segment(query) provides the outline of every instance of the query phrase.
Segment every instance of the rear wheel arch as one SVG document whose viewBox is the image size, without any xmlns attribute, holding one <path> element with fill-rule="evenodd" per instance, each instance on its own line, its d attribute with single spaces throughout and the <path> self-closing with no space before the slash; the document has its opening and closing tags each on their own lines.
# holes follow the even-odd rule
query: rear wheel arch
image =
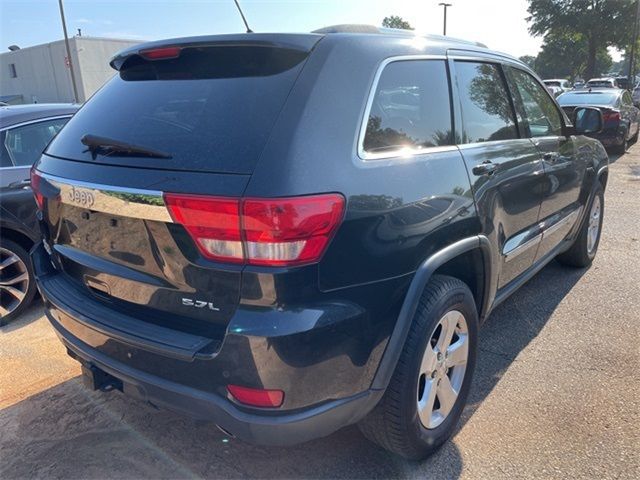
<svg viewBox="0 0 640 480">
<path fill-rule="evenodd" d="M 10 240 L 23 247 L 28 253 L 35 243 L 34 240 L 27 235 L 17 230 L 3 225 L 1 229 L 1 238 Z"/>
<path fill-rule="evenodd" d="M 473 287 L 467 284 L 473 293 L 479 318 L 486 315 L 490 307 L 491 297 L 495 292 L 492 288 L 492 254 L 489 240 L 483 234 L 462 239 L 440 250 L 429 257 L 419 266 L 415 273 L 401 307 L 395 327 L 390 337 L 384 354 L 372 383 L 372 389 L 386 389 L 390 380 L 406 340 L 413 319 L 424 290 L 432 276 L 436 273 L 451 276 L 466 283 L 465 278 L 469 281 L 475 283 Z M 472 261 L 473 270 L 465 272 L 463 267 L 467 261 Z"/>
</svg>

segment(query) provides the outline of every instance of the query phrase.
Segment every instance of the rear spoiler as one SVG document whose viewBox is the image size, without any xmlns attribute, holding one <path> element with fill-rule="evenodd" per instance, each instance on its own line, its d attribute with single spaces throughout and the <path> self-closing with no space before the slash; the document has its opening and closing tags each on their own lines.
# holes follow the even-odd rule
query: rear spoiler
<svg viewBox="0 0 640 480">
<path fill-rule="evenodd" d="M 118 72 L 127 59 L 133 56 L 142 56 L 141 52 L 159 49 L 205 47 L 224 47 L 247 46 L 279 48 L 310 52 L 323 35 L 315 34 L 235 34 L 178 38 L 144 43 L 130 47 L 119 52 L 109 61 L 109 65 Z"/>
</svg>

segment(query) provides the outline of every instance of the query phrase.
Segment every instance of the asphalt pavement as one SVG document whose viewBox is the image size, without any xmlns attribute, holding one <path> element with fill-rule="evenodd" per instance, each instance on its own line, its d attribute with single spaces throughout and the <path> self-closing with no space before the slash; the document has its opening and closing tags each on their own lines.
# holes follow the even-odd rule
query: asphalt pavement
<svg viewBox="0 0 640 480">
<path fill-rule="evenodd" d="M 290 448 L 271 448 L 248 445 L 226 437 L 212 424 L 196 421 L 165 411 L 159 411 L 115 392 L 106 394 L 87 391 L 81 384 L 78 365 L 68 357 L 42 314 L 41 305 L 34 306 L 21 320 L 0 329 L 0 479 L 27 478 L 448 478 L 454 479 L 557 478 L 639 479 L 640 471 L 640 144 L 620 158 L 613 157 L 605 201 L 605 220 L 602 240 L 595 263 L 588 270 L 568 269 L 552 262 L 492 314 L 481 330 L 479 357 L 469 405 L 454 439 L 425 462 L 407 462 L 367 442 L 355 427 L 348 427 L 328 437 Z"/>
</svg>

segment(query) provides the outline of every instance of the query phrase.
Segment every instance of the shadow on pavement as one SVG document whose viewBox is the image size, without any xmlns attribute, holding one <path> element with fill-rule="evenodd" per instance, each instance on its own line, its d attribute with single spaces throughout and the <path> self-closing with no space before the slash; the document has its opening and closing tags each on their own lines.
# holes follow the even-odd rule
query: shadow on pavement
<svg viewBox="0 0 640 480">
<path fill-rule="evenodd" d="M 0 332 L 4 333 L 8 333 L 28 325 L 37 320 L 42 316 L 42 300 L 37 296 L 29 307 L 16 319 L 4 325 L 0 326 Z"/>
<path fill-rule="evenodd" d="M 234 478 L 386 478 L 394 477 L 457 478 L 462 472 L 462 459 L 456 443 L 449 442 L 431 458 L 421 463 L 407 462 L 367 442 L 355 426 L 348 427 L 326 438 L 287 448 L 259 447 L 226 438 L 213 424 L 195 421 L 170 412 L 157 410 L 117 393 L 102 394 L 86 391 L 77 377 L 0 411 L 0 450 L 3 458 L 0 468 L 0 478 L 35 477 L 82 477 L 86 478 L 129 477 L 178 478 L 199 477 Z M 553 262 L 493 313 L 481 330 L 479 358 L 469 403 L 463 415 L 462 427 L 493 389 L 518 355 L 540 332 L 560 302 L 586 271 L 567 269 Z"/>
</svg>

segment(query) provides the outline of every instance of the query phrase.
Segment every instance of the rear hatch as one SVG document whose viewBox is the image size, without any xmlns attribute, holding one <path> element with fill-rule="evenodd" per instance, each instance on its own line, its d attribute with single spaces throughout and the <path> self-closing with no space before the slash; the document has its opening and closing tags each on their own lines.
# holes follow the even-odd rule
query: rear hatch
<svg viewBox="0 0 640 480">
<path fill-rule="evenodd" d="M 286 45 L 258 35 L 231 39 L 176 42 L 139 48 L 119 54 L 111 63 L 120 71 L 79 111 L 47 149 L 36 168 L 34 186 L 43 208 L 49 247 L 66 280 L 94 302 L 99 302 L 140 321 L 211 338 L 221 337 L 239 301 L 242 264 L 212 259 L 194 239 L 194 230 L 205 227 L 197 225 L 186 226 L 180 218 L 179 204 L 170 212 L 171 194 L 241 197 L 280 112 L 318 36 L 289 36 Z M 223 209 L 212 213 L 223 229 L 227 212 Z"/>
</svg>

